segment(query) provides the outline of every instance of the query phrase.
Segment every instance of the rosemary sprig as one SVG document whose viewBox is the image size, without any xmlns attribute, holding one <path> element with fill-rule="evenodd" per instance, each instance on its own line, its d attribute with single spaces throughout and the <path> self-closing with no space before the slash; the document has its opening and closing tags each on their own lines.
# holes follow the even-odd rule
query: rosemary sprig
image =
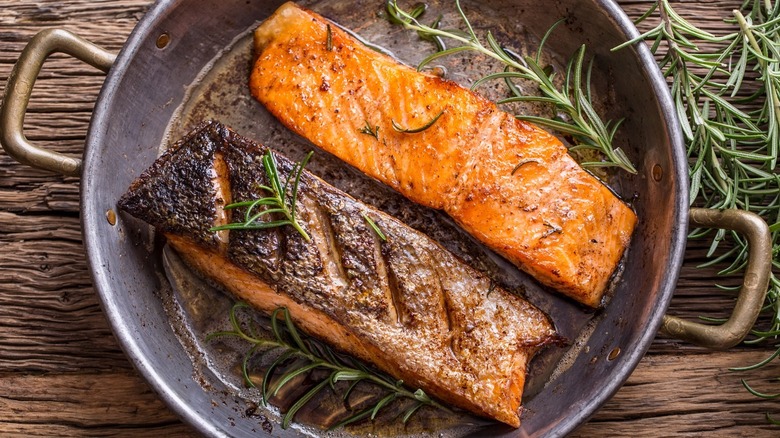
<svg viewBox="0 0 780 438">
<path fill-rule="evenodd" d="M 615 49 L 641 41 L 648 42 L 670 84 L 670 88 L 687 145 L 691 183 L 690 198 L 692 204 L 717 209 L 742 209 L 758 213 L 771 225 L 774 271 L 771 275 L 765 310 L 771 312 L 772 322 L 768 330 L 753 329 L 755 339 L 745 342 L 752 343 L 777 338 L 780 333 L 780 279 L 777 273 L 780 268 L 780 178 L 777 165 L 780 146 L 780 3 L 767 0 L 747 0 L 724 21 L 734 26 L 733 32 L 718 36 L 697 28 L 677 13 L 667 0 L 658 0 L 636 23 L 642 23 L 658 12 L 658 23 L 639 37 Z M 747 263 L 747 245 L 743 238 L 734 232 L 719 230 L 712 237 L 706 265 L 723 263 L 729 266 L 720 272 L 726 274 L 741 272 Z M 731 248 L 715 258 L 716 250 L 725 239 L 732 243 Z M 693 230 L 691 238 L 707 235 L 710 230 Z M 766 360 L 741 370 L 767 365 L 771 360 Z M 766 396 L 744 384 L 748 391 L 758 396 Z M 778 349 L 773 358 L 780 354 L 780 343 Z M 711 47 L 707 52 L 700 47 Z"/>
<path fill-rule="evenodd" d="M 223 207 L 227 210 L 238 208 L 246 208 L 243 222 L 236 222 L 210 228 L 210 231 L 231 230 L 250 230 L 267 229 L 289 225 L 296 229 L 307 242 L 311 241 L 310 237 L 297 220 L 297 202 L 298 188 L 302 171 L 313 155 L 313 151 L 308 153 L 302 162 L 295 164 L 286 179 L 284 185 L 281 184 L 277 162 L 270 149 L 262 156 L 262 161 L 270 186 L 260 185 L 259 188 L 270 193 L 270 196 L 254 200 L 243 201 L 229 204 Z M 283 215 L 285 219 L 265 221 L 258 220 L 264 216 L 277 213 Z M 260 206 L 267 207 L 255 214 L 255 209 Z M 287 191 L 291 191 L 289 197 Z"/>
<path fill-rule="evenodd" d="M 383 393 L 373 405 L 352 413 L 329 428 L 336 429 L 366 418 L 375 419 L 378 414 L 395 400 L 407 399 L 413 402 L 403 413 L 402 420 L 405 424 L 423 405 L 450 411 L 430 397 L 423 391 L 408 389 L 403 382 L 371 368 L 356 360 L 342 355 L 315 339 L 300 333 L 293 322 L 289 311 L 285 308 L 277 308 L 271 315 L 271 336 L 263 336 L 260 328 L 250 322 L 241 322 L 237 311 L 251 308 L 246 303 L 238 302 L 231 309 L 229 317 L 231 330 L 215 332 L 207 336 L 207 341 L 220 337 L 235 337 L 248 342 L 251 346 L 242 360 L 242 371 L 245 384 L 250 387 L 256 387 L 250 376 L 250 360 L 257 355 L 269 354 L 274 350 L 279 354 L 265 371 L 261 386 L 262 401 L 265 404 L 285 386 L 291 384 L 297 376 L 307 375 L 317 370 L 326 371 L 329 375 L 317 383 L 293 403 L 284 415 L 282 421 L 282 427 L 286 429 L 294 419 L 296 413 L 315 397 L 320 392 L 329 388 L 336 393 L 338 382 L 351 382 L 342 395 L 344 402 L 348 404 L 349 396 L 358 383 L 364 382 L 379 388 Z M 284 363 L 293 359 L 302 359 L 300 366 L 292 367 L 273 379 L 274 373 L 283 367 Z"/>
<path fill-rule="evenodd" d="M 379 126 L 377 125 L 376 124 L 373 128 L 372 126 L 368 120 L 365 120 L 365 126 L 359 130 L 360 133 L 372 136 L 378 140 L 379 139 L 378 134 L 379 136 Z"/>
<path fill-rule="evenodd" d="M 440 29 L 440 18 L 429 26 L 421 23 L 418 19 L 424 12 L 424 8 L 417 8 L 408 13 L 399 7 L 396 0 L 387 0 L 386 7 L 390 21 L 416 31 L 422 38 L 436 42 L 438 51 L 422 60 L 418 66 L 418 71 L 436 59 L 465 51 L 474 51 L 498 60 L 505 65 L 504 71 L 489 75 L 475 82 L 473 88 L 486 81 L 500 78 L 507 81 L 513 96 L 499 102 L 499 104 L 520 101 L 533 101 L 551 104 L 568 116 L 571 121 L 531 116 L 517 115 L 518 119 L 533 122 L 562 133 L 572 135 L 578 142 L 577 149 L 587 149 L 599 151 L 606 157 L 606 161 L 580 163 L 585 167 L 606 166 L 616 166 L 630 173 L 637 172 L 623 150 L 612 146 L 614 136 L 620 122 L 603 122 L 593 107 L 590 92 L 590 68 L 583 77 L 584 45 L 579 49 L 568 65 L 565 83 L 560 89 L 555 84 L 554 72 L 547 70 L 540 65 L 540 58 L 544 45 L 555 26 L 551 28 L 543 38 L 535 57 L 527 56 L 521 57 L 501 46 L 489 30 L 486 36 L 487 46 L 479 39 L 461 6 L 459 0 L 455 0 L 455 6 L 466 29 Z M 510 79 L 526 79 L 538 84 L 542 96 L 523 95 Z M 444 48 L 443 39 L 455 41 L 459 46 Z"/>
</svg>

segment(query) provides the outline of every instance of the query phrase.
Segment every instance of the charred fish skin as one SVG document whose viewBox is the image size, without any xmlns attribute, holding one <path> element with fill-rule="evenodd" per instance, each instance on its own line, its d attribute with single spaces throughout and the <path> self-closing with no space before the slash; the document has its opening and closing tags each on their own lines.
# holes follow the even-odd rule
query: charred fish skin
<svg viewBox="0 0 780 438">
<path fill-rule="evenodd" d="M 442 210 L 452 217 L 463 229 L 544 284 L 588 306 L 598 307 L 611 277 L 629 243 L 637 218 L 633 211 L 598 180 L 580 167 L 557 138 L 533 124 L 519 121 L 489 101 L 451 81 L 412 69 L 368 48 L 322 16 L 287 2 L 254 31 L 255 61 L 250 79 L 251 94 L 287 127 L 319 147 L 420 204 Z M 433 125 L 418 133 L 399 132 L 396 127 L 417 128 L 434 121 Z M 363 134 L 360 129 L 367 125 L 376 128 L 377 136 Z"/>
<path fill-rule="evenodd" d="M 209 133 L 202 130 L 188 139 L 194 146 L 186 148 L 179 147 L 169 148 L 163 155 L 164 159 L 182 163 L 174 168 L 166 169 L 167 174 L 160 174 L 164 170 L 158 166 L 152 166 L 145 171 L 119 200 L 119 206 L 126 211 L 146 212 L 142 219 L 151 224 L 164 233 L 187 234 L 196 241 L 210 247 L 216 247 L 218 243 L 217 234 L 208 230 L 217 219 L 217 207 L 221 202 L 218 198 L 218 194 L 213 188 L 214 173 L 212 159 L 218 147 Z M 145 181 L 163 181 L 169 183 L 145 184 Z"/>
<path fill-rule="evenodd" d="M 237 201 L 260 196 L 258 185 L 268 183 L 259 158 L 267 149 L 238 135 L 217 122 L 206 122 L 163 154 L 121 197 L 118 208 L 163 230 L 169 242 L 191 266 L 230 293 L 267 313 L 286 305 L 300 328 L 341 350 L 373 364 L 389 374 L 448 403 L 517 427 L 521 421 L 519 412 L 527 364 L 539 348 L 559 339 L 548 317 L 527 301 L 496 286 L 427 237 L 397 220 L 354 199 L 304 170 L 298 193 L 299 220 L 312 239 L 308 242 L 290 226 L 266 230 L 231 231 L 226 240 L 207 230 L 220 220 L 220 204 L 227 198 Z M 275 153 L 282 181 L 291 172 L 294 162 Z M 159 194 L 175 208 L 161 209 L 158 201 L 144 199 Z M 388 238 L 380 239 L 363 216 L 369 216 Z M 217 203 L 215 209 L 193 208 L 197 200 Z M 230 211 L 228 221 L 241 221 L 243 211 Z"/>
</svg>

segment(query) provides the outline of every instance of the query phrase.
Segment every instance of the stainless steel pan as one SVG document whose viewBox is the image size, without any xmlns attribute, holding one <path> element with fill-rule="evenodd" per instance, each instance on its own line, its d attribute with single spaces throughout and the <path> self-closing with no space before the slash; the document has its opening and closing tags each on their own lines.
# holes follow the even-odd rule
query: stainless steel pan
<svg viewBox="0 0 780 438">
<path fill-rule="evenodd" d="M 171 295 L 158 243 L 147 228 L 115 214 L 115 203 L 131 182 L 154 160 L 170 135 L 181 133 L 202 117 L 217 117 L 238 131 L 295 156 L 310 145 L 288 133 L 247 96 L 245 78 L 251 57 L 247 33 L 280 4 L 272 1 L 207 0 L 194 4 L 181 1 L 160 1 L 142 19 L 117 57 L 69 33 L 53 29 L 37 35 L 23 52 L 9 80 L 0 115 L 3 147 L 20 162 L 69 175 L 82 175 L 81 209 L 84 238 L 94 283 L 114 332 L 132 362 L 168 405 L 198 430 L 209 436 L 298 435 L 300 430 L 280 430 L 272 411 L 259 410 L 223 373 L 213 359 L 218 353 L 199 343 L 199 329 Z M 474 244 L 441 215 L 417 208 L 321 152 L 312 170 L 331 182 L 430 233 L 449 248 L 523 294 L 550 313 L 561 331 L 573 341 L 570 349 L 548 352 L 532 364 L 534 377 L 527 394 L 522 428 L 516 431 L 498 425 L 481 428 L 476 434 L 564 436 L 590 417 L 626 380 L 659 330 L 712 347 L 726 348 L 739 342 L 752 325 L 765 296 L 771 254 L 767 227 L 757 216 L 733 211 L 688 210 L 686 158 L 668 90 L 649 52 L 642 45 L 611 53 L 610 49 L 637 33 L 620 8 L 611 0 L 565 0 L 552 3 L 526 0 L 485 0 L 463 4 L 475 17 L 474 25 L 498 29 L 507 40 L 529 47 L 560 17 L 566 20 L 548 43 L 553 53 L 568 55 L 584 42 L 597 62 L 594 90 L 609 118 L 626 118 L 617 140 L 639 170 L 637 175 L 616 174 L 610 184 L 633 204 L 641 220 L 608 304 L 592 313 L 549 293 L 482 247 L 473 252 Z M 733 318 L 721 327 L 706 327 L 664 316 L 680 270 L 689 220 L 699 226 L 729 228 L 745 233 L 751 245 L 751 261 Z M 94 110 L 82 160 L 64 157 L 27 142 L 22 130 L 27 101 L 39 69 L 49 53 L 65 52 L 109 73 Z M 413 63 L 421 48 L 412 35 L 390 28 L 375 14 L 383 7 L 379 1 L 325 1 L 303 3 L 389 48 L 405 61 Z M 455 65 L 467 73 L 479 70 L 480 65 Z M 432 8 L 447 6 L 448 2 L 431 1 Z"/>
</svg>

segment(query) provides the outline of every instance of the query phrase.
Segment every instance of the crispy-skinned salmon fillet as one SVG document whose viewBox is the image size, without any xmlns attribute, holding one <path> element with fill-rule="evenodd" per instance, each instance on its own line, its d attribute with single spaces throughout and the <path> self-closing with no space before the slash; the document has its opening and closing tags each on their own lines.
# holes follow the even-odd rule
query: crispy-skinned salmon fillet
<svg viewBox="0 0 780 438">
<path fill-rule="evenodd" d="M 217 122 L 207 122 L 169 149 L 134 182 L 119 202 L 120 208 L 156 227 L 190 266 L 237 297 L 268 313 L 279 307 L 287 307 L 298 327 L 343 351 L 371 363 L 391 375 L 445 402 L 517 427 L 520 423 L 519 411 L 528 362 L 541 346 L 560 340 L 547 316 L 533 305 L 495 285 L 427 237 L 395 219 L 356 200 L 305 171 L 301 177 L 297 199 L 299 221 L 312 240 L 308 242 L 291 226 L 262 230 L 210 231 L 216 225 L 243 221 L 244 209 L 224 210 L 226 203 L 258 199 L 268 195 L 258 185 L 270 185 L 260 159 L 267 149 L 240 136 Z M 275 152 L 281 181 L 285 180 L 295 164 Z M 370 217 L 387 238 L 382 241 L 363 216 Z"/>
<path fill-rule="evenodd" d="M 257 28 L 254 35 L 256 60 L 250 78 L 251 93 L 287 127 L 370 176 L 382 181 L 415 202 L 446 212 L 468 232 L 543 283 L 592 308 L 599 305 L 610 278 L 628 244 L 637 219 L 633 211 L 571 158 L 562 142 L 537 126 L 518 120 L 489 101 L 451 81 L 417 71 L 368 48 L 320 15 L 287 2 Z M 399 132 L 392 125 L 414 131 L 441 115 L 429 128 L 417 133 Z M 378 135 L 367 134 L 366 125 Z"/>
</svg>

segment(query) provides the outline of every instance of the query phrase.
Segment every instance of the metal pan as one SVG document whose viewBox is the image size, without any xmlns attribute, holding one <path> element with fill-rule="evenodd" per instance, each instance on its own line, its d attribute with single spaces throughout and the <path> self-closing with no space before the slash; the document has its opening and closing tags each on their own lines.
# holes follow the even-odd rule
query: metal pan
<svg viewBox="0 0 780 438">
<path fill-rule="evenodd" d="M 279 1 L 209 0 L 194 6 L 181 1 L 160 1 L 144 16 L 117 57 L 65 31 L 51 30 L 37 35 L 23 52 L 9 80 L 0 115 L 3 147 L 20 162 L 69 175 L 82 175 L 81 211 L 84 239 L 96 290 L 119 342 L 136 367 L 169 406 L 194 427 L 207 436 L 300 435 L 304 429 L 280 430 L 273 410 L 261 410 L 234 384 L 214 359 L 219 353 L 199 342 L 203 330 L 170 288 L 170 275 L 165 275 L 159 243 L 147 228 L 122 217 L 114 221 L 116 200 L 155 158 L 170 136 L 179 134 L 203 117 L 218 117 L 239 132 L 296 157 L 310 145 L 288 133 L 248 96 L 245 79 L 251 58 L 247 33 L 279 6 Z M 533 50 L 534 43 L 558 18 L 566 19 L 548 43 L 551 52 L 567 56 L 584 43 L 596 61 L 594 93 L 609 118 L 626 118 L 617 140 L 639 170 L 636 175 L 614 174 L 609 184 L 633 205 L 641 219 L 608 303 L 593 313 L 551 294 L 486 249 L 477 246 L 442 215 L 416 207 L 322 152 L 311 170 L 343 189 L 398 216 L 429 233 L 461 257 L 494 275 L 503 285 L 519 291 L 550 314 L 561 331 L 573 341 L 569 349 L 546 353 L 532 364 L 532 379 L 526 394 L 522 428 L 515 430 L 494 424 L 472 432 L 479 435 L 564 436 L 589 418 L 628 378 L 660 328 L 676 336 L 719 349 L 738 343 L 751 327 L 760 308 L 767 285 L 771 251 L 767 226 L 755 215 L 733 211 L 689 210 L 686 159 L 668 90 L 649 52 L 642 45 L 611 53 L 610 49 L 638 33 L 619 7 L 610 0 L 565 0 L 549 3 L 526 0 L 487 0 L 463 3 L 477 28 L 499 29 L 502 39 L 518 44 L 517 50 Z M 664 316 L 681 266 L 689 220 L 698 226 L 729 228 L 745 233 L 751 245 L 751 261 L 734 315 L 723 327 L 705 327 Z M 93 114 L 82 160 L 61 156 L 29 143 L 21 132 L 27 101 L 41 65 L 51 52 L 65 52 L 108 73 Z M 376 13 L 383 8 L 381 2 L 308 1 L 303 4 L 387 47 L 409 64 L 420 59 L 420 47 L 413 34 L 391 28 Z M 449 72 L 478 73 L 482 65 L 452 62 Z M 431 9 L 453 10 L 449 2 L 430 1 Z"/>
</svg>

